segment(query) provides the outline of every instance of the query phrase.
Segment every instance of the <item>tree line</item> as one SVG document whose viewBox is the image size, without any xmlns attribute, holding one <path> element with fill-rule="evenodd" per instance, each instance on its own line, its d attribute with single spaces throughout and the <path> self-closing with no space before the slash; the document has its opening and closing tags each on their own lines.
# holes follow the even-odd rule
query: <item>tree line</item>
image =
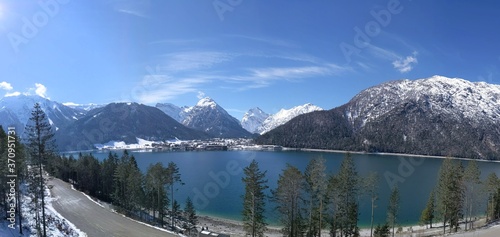
<svg viewBox="0 0 500 237">
<path fill-rule="evenodd" d="M 266 172 L 262 172 L 258 167 L 258 163 L 254 160 L 249 166 L 244 169 L 245 173 L 243 180 L 245 186 L 243 218 L 247 235 L 254 236 L 264 236 L 267 224 L 264 215 L 266 197 L 275 203 L 280 222 L 283 227 L 282 232 L 284 236 L 294 237 L 305 236 L 321 236 L 321 231 L 328 228 L 330 236 L 338 237 L 359 236 L 358 218 L 360 197 L 365 195 L 370 197 L 372 208 L 372 230 L 373 228 L 373 210 L 375 206 L 375 202 L 378 198 L 378 175 L 374 173 L 362 178 L 357 172 L 353 159 L 348 153 L 341 164 L 339 172 L 335 174 L 327 174 L 325 161 L 322 157 L 313 159 L 309 162 L 304 172 L 293 166 L 288 164 L 279 176 L 276 189 L 270 190 L 271 194 L 268 198 L 264 193 L 268 188 L 265 176 Z M 375 231 L 375 236 L 386 236 L 376 234 L 389 232 L 389 226 L 396 227 L 399 207 L 399 192 L 396 186 L 392 191 L 389 204 L 386 228 L 384 229 L 379 225 Z"/>
<path fill-rule="evenodd" d="M 487 223 L 500 219 L 500 180 L 494 172 L 488 175 L 485 180 L 481 180 L 481 172 L 478 166 L 477 161 L 473 160 L 468 161 L 467 167 L 464 167 L 462 161 L 448 158 L 443 161 L 438 177 L 435 189 L 429 194 L 429 198 L 426 205 L 421 214 L 420 220 L 422 224 L 429 225 L 432 229 L 432 224 L 437 220 L 443 223 L 443 235 L 448 227 L 449 232 L 457 232 L 462 223 L 465 230 L 474 228 L 474 221 L 480 216 L 486 216 Z M 486 203 L 485 209 L 480 207 Z"/>
<path fill-rule="evenodd" d="M 379 178 L 376 172 L 363 177 L 358 174 L 352 156 L 348 152 L 340 166 L 340 170 L 335 174 L 326 173 L 325 159 L 321 158 L 312 159 L 303 172 L 288 163 L 279 176 L 276 188 L 269 191 L 271 195 L 266 197 L 265 192 L 269 187 L 267 186 L 266 171 L 259 170 L 258 163 L 254 160 L 244 171 L 245 194 L 243 196 L 243 210 L 242 214 L 246 233 L 250 236 L 264 236 L 268 224 L 264 215 L 266 199 L 275 202 L 283 235 L 291 237 L 312 237 L 321 236 L 321 230 L 329 229 L 329 235 L 335 237 L 348 237 L 359 236 L 358 218 L 359 214 L 359 203 L 364 195 L 371 203 L 371 219 L 370 236 L 383 237 L 394 236 L 398 222 L 400 199 L 398 186 L 392 187 L 386 211 L 387 218 L 385 223 L 380 223 L 374 228 L 374 211 L 378 197 L 378 188 Z M 480 180 L 481 173 L 475 160 L 468 161 L 468 166 L 464 168 L 462 162 L 448 158 L 444 160 L 440 169 L 435 189 L 430 194 L 429 200 L 423 210 L 421 217 L 421 223 L 432 227 L 432 223 L 438 221 L 444 223 L 442 227 L 445 234 L 447 226 L 450 232 L 458 230 L 460 223 L 467 228 L 473 228 L 474 219 L 480 216 L 485 215 L 488 222 L 500 219 L 500 181 L 495 173 L 491 173 L 484 181 Z M 486 199 L 486 212 L 481 212 L 480 204 Z"/>
</svg>

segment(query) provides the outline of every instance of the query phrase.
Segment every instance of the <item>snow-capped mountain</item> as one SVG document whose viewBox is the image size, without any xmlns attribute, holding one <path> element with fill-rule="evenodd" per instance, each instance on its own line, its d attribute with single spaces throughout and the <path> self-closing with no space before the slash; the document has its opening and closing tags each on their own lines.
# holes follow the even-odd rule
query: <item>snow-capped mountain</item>
<svg viewBox="0 0 500 237">
<path fill-rule="evenodd" d="M 206 134 L 197 130 L 188 128 L 168 116 L 157 108 L 137 103 L 112 103 L 102 107 L 91 110 L 87 114 L 68 126 L 59 130 L 56 134 L 56 139 L 60 150 L 82 150 L 93 149 L 95 144 L 103 144 L 112 141 L 122 141 L 128 144 L 135 143 L 138 138 L 154 141 L 173 139 L 205 139 L 210 137 Z"/>
<path fill-rule="evenodd" d="M 259 108 L 257 107 L 251 109 L 247 112 L 244 115 L 241 121 L 241 124 L 243 128 L 252 133 L 258 133 L 258 131 L 262 125 L 265 120 L 270 116 Z"/>
<path fill-rule="evenodd" d="M 100 108 L 100 107 L 104 107 L 106 105 L 101 105 L 92 103 L 86 104 L 78 104 L 70 102 L 65 102 L 67 103 L 61 103 L 66 106 L 77 110 L 80 112 L 85 113 L 93 109 Z"/>
<path fill-rule="evenodd" d="M 261 125 L 256 132 L 260 134 L 263 134 L 277 127 L 286 123 L 292 119 L 300 115 L 308 113 L 315 111 L 319 111 L 324 109 L 309 103 L 306 104 L 298 106 L 296 106 L 290 109 L 282 109 L 275 114 L 269 116 L 263 121 Z"/>
<path fill-rule="evenodd" d="M 389 152 L 491 159 L 500 159 L 500 85 L 490 84 L 483 82 L 472 82 L 457 78 L 448 78 L 441 76 L 434 76 L 426 79 L 412 80 L 401 80 L 384 83 L 362 91 L 346 104 L 328 111 L 313 113 L 301 116 L 278 128 L 265 134 L 256 140 L 260 143 L 268 143 L 296 147 L 322 148 L 376 152 Z"/>
<path fill-rule="evenodd" d="M 496 118 L 500 118 L 500 85 L 488 84 L 484 82 L 471 82 L 463 79 L 455 78 L 448 78 L 441 76 L 434 76 L 430 78 L 418 80 L 403 80 L 390 82 L 364 90 L 353 98 L 348 104 L 346 112 L 350 122 L 356 127 L 361 127 L 368 122 L 373 121 L 392 110 L 401 103 L 410 101 L 425 104 L 430 111 L 458 119 L 469 119 L 473 121 L 478 122 L 485 119 L 490 120 Z"/>
<path fill-rule="evenodd" d="M 250 137 L 251 135 L 249 132 L 242 128 L 239 121 L 235 118 L 228 114 L 226 110 L 225 110 L 209 97 L 206 97 L 198 101 L 198 102 L 195 106 L 182 109 L 181 111 L 181 116 L 186 115 L 182 122 L 185 126 L 205 132 L 214 137 L 230 138 L 243 137 Z"/>
<path fill-rule="evenodd" d="M 31 112 L 35 103 L 39 103 L 46 114 L 50 124 L 52 125 L 54 132 L 67 125 L 81 117 L 83 114 L 76 110 L 54 101 L 35 95 L 20 95 L 16 96 L 3 97 L 0 101 L 0 124 L 5 128 L 8 126 L 15 126 L 18 134 L 22 135 L 25 126 L 31 116 Z"/>
<path fill-rule="evenodd" d="M 159 109 L 177 121 L 181 123 L 186 118 L 188 111 L 192 108 L 187 106 L 179 107 L 173 104 L 169 103 L 157 103 L 155 107 Z"/>
</svg>

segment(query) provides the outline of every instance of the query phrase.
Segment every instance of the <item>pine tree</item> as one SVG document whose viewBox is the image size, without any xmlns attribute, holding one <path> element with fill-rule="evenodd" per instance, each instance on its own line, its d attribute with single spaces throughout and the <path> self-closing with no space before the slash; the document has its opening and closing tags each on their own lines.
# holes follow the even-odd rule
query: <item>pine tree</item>
<svg viewBox="0 0 500 237">
<path fill-rule="evenodd" d="M 101 189 L 102 193 L 100 196 L 103 200 L 108 202 L 112 200 L 112 195 L 114 187 L 114 175 L 116 171 L 118 164 L 118 159 L 117 155 L 110 152 L 107 158 L 102 161 L 101 166 L 101 177 L 102 177 L 100 190 Z"/>
<path fill-rule="evenodd" d="M 496 173 L 493 172 L 489 174 L 484 183 L 484 188 L 488 196 L 487 211 L 487 221 L 492 221 L 496 219 L 495 217 L 498 210 L 497 208 L 497 204 L 499 195 L 496 193 L 499 193 L 500 185 L 500 181 L 496 174 Z"/>
<path fill-rule="evenodd" d="M 374 208 L 376 208 L 375 202 L 378 198 L 378 189 L 379 177 L 377 173 L 376 172 L 372 172 L 365 178 L 363 188 L 368 195 L 369 195 L 371 203 L 371 217 L 370 232 L 370 236 L 373 236 Z"/>
<path fill-rule="evenodd" d="M 130 156 L 126 149 L 123 154 L 115 171 L 115 189 L 113 193 L 113 200 L 114 204 L 118 206 L 124 210 L 128 215 L 136 215 L 138 210 L 142 207 L 144 198 L 144 193 L 143 184 L 144 178 L 138 167 L 134 156 Z"/>
<path fill-rule="evenodd" d="M 167 171 L 167 182 L 171 189 L 171 200 L 174 200 L 174 187 L 175 183 L 179 183 L 182 185 L 184 185 L 184 183 L 182 183 L 181 176 L 179 170 L 179 169 L 175 163 L 173 162 L 169 162 L 166 169 Z M 171 222 L 173 228 L 174 222 L 174 215 L 171 215 Z M 172 211 L 174 208 L 173 206 L 174 204 L 172 201 Z"/>
<path fill-rule="evenodd" d="M 139 169 L 136 161 L 134 156 L 130 156 L 130 162 L 128 166 L 129 175 L 127 177 L 126 181 L 128 193 L 127 194 L 129 206 L 129 210 L 134 214 L 132 215 L 137 215 L 143 205 L 144 195 L 144 191 L 143 187 L 144 179 L 143 175 Z"/>
<path fill-rule="evenodd" d="M 389 226 L 387 223 L 382 226 L 379 223 L 375 229 L 374 236 L 377 237 L 388 237 L 390 234 Z"/>
<path fill-rule="evenodd" d="M 324 203 L 325 197 L 327 190 L 327 179 L 325 171 L 326 170 L 325 159 L 321 157 L 319 158 L 311 159 L 304 173 L 305 181 L 305 190 L 308 195 L 307 204 L 308 202 L 308 208 L 307 212 L 308 218 L 307 228 L 308 228 L 306 235 L 309 236 L 321 236 L 321 230 L 323 226 L 323 215 L 325 207 Z"/>
<path fill-rule="evenodd" d="M 359 179 L 354 162 L 350 154 L 348 153 L 342 162 L 339 173 L 335 177 L 330 179 L 330 183 L 330 187 L 334 189 L 334 196 L 330 199 L 336 202 L 332 220 L 330 233 L 336 237 L 337 233 L 344 237 L 359 236 L 359 229 L 357 225 L 359 212 L 358 200 L 357 200 L 359 189 Z"/>
<path fill-rule="evenodd" d="M 267 171 L 261 172 L 256 161 L 254 159 L 248 167 L 244 168 L 245 177 L 241 178 L 245 186 L 245 193 L 243 197 L 243 211 L 242 211 L 244 227 L 246 234 L 252 237 L 260 237 L 264 236 L 264 232 L 266 229 L 267 224 L 265 221 L 264 210 L 265 212 L 265 196 L 264 191 L 269 187 L 266 185 L 267 181 L 265 178 Z"/>
<path fill-rule="evenodd" d="M 185 208 L 184 210 L 186 217 L 187 221 L 193 226 L 195 226 L 196 225 L 198 221 L 195 208 L 193 203 L 190 197 L 189 196 L 186 200 Z"/>
<path fill-rule="evenodd" d="M 279 177 L 277 187 L 272 193 L 273 199 L 277 205 L 277 210 L 280 216 L 280 221 L 284 226 L 282 230 L 284 236 L 295 237 L 302 236 L 303 219 L 301 211 L 302 207 L 301 203 L 303 202 L 303 192 L 302 188 L 303 176 L 301 172 L 295 167 L 288 164 Z"/>
<path fill-rule="evenodd" d="M 180 204 L 175 200 L 173 201 L 172 210 L 172 215 L 174 218 L 174 220 L 178 218 L 180 215 L 181 207 L 180 209 Z M 175 226 L 174 224 L 173 226 Z"/>
<path fill-rule="evenodd" d="M 433 218 L 434 220 L 435 214 L 435 192 L 433 191 L 431 191 L 430 196 L 426 205 L 425 209 L 422 211 L 420 219 L 421 222 L 426 225 L 428 223 L 430 224 L 430 228 L 432 228 Z"/>
<path fill-rule="evenodd" d="M 154 219 L 157 212 L 158 214 L 157 219 L 159 219 L 160 225 L 163 226 L 164 224 L 163 219 L 165 214 L 165 210 L 167 207 L 169 202 L 165 188 L 168 183 L 167 180 L 167 172 L 166 168 L 164 168 L 162 163 L 158 162 L 158 163 L 149 166 L 147 171 L 145 179 L 145 187 L 149 203 L 148 206 L 153 212 L 153 217 Z"/>
<path fill-rule="evenodd" d="M 465 211 L 464 209 L 465 217 L 465 231 L 468 227 L 473 229 L 473 224 L 472 217 L 474 214 L 474 208 L 477 204 L 477 193 L 481 182 L 480 178 L 481 172 L 476 161 L 474 160 L 470 160 L 464 172 L 464 181 L 465 201 L 464 205 Z"/>
<path fill-rule="evenodd" d="M 388 223 L 392 229 L 392 236 L 394 237 L 395 231 L 395 226 L 397 223 L 397 219 L 399 212 L 399 207 L 400 197 L 399 190 L 397 186 L 396 186 L 392 189 L 391 193 L 387 212 L 387 221 Z"/>
<path fill-rule="evenodd" d="M 42 213 L 41 219 L 42 225 L 42 236 L 47 236 L 46 229 L 45 204 L 45 197 L 44 193 L 45 189 L 45 184 L 43 176 L 43 169 L 51 155 L 55 153 L 54 139 L 53 141 L 54 134 L 51 129 L 48 119 L 46 115 L 38 103 L 36 103 L 31 113 L 31 116 L 25 129 L 27 140 L 27 146 L 31 159 L 32 170 L 35 166 L 37 170 L 33 170 L 31 179 L 33 180 L 32 184 L 39 186 L 34 190 L 35 199 L 41 201 L 40 206 Z"/>
<path fill-rule="evenodd" d="M 450 233 L 453 228 L 456 231 L 458 229 L 459 219 L 462 213 L 463 205 L 463 167 L 460 162 L 456 162 L 449 158 L 446 158 L 443 162 L 439 172 L 439 177 L 437 187 L 436 189 L 438 209 L 443 221 L 443 234 L 445 234 L 446 224 L 449 223 L 450 227 Z"/>
</svg>

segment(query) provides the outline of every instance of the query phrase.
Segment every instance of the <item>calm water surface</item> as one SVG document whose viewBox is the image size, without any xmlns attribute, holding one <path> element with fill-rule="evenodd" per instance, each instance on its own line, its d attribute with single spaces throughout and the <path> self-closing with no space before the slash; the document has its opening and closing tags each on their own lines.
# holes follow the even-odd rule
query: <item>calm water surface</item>
<svg viewBox="0 0 500 237">
<path fill-rule="evenodd" d="M 135 152 L 130 152 L 135 156 L 140 169 L 145 172 L 150 164 L 161 162 L 166 166 L 171 160 L 179 166 L 182 180 L 185 184 L 176 186 L 177 190 L 174 197 L 177 201 L 183 204 L 188 196 L 192 198 L 199 214 L 215 216 L 235 220 L 241 220 L 242 198 L 244 187 L 241 180 L 243 176 L 243 169 L 254 159 L 259 163 L 260 169 L 267 172 L 268 186 L 272 189 L 276 188 L 278 176 L 288 163 L 304 171 L 309 161 L 313 158 L 323 156 L 326 160 L 328 173 L 337 173 L 345 154 L 338 153 L 285 151 L 279 152 L 253 151 L 236 151 L 178 152 Z M 378 172 L 380 177 L 379 190 L 379 198 L 376 203 L 375 216 L 375 223 L 384 223 L 386 218 L 386 210 L 392 183 L 396 183 L 400 189 L 400 211 L 399 222 L 404 225 L 416 224 L 427 201 L 430 192 L 435 187 L 438 171 L 443 160 L 435 158 L 422 158 L 386 155 L 360 154 L 352 154 L 359 175 L 365 176 L 372 171 Z M 359 197 L 360 212 L 359 225 L 364 226 L 369 225 L 371 209 L 369 197 Z M 500 163 L 486 162 L 478 162 L 483 178 L 492 172 L 496 172 L 500 177 Z M 267 219 L 272 224 L 277 224 L 277 218 L 273 209 L 273 204 L 269 203 L 267 207 Z M 109 152 L 95 152 L 94 155 L 100 159 L 106 158 Z M 121 151 L 116 152 L 121 156 Z M 466 166 L 467 161 L 463 161 Z"/>
</svg>

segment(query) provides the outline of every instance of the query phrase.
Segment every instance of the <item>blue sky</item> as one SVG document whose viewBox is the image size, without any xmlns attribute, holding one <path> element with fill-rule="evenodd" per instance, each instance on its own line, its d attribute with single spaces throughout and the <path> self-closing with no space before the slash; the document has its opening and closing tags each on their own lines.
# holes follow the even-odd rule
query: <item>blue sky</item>
<svg viewBox="0 0 500 237">
<path fill-rule="evenodd" d="M 359 1 L 318 0 L 314 1 L 286 0 L 277 1 L 225 0 L 121 0 L 91 1 L 61 0 L 0 0 L 0 96 L 23 93 L 40 94 L 58 102 L 91 103 L 101 104 L 118 101 L 133 101 L 151 105 L 161 102 L 168 102 L 178 105 L 194 105 L 200 96 L 210 96 L 238 119 L 250 108 L 258 106 L 268 113 L 306 103 L 312 103 L 327 109 L 341 105 L 365 88 L 391 80 L 425 78 L 438 75 L 499 84 L 500 70 L 500 1 L 411 1 L 407 0 Z"/>
</svg>

